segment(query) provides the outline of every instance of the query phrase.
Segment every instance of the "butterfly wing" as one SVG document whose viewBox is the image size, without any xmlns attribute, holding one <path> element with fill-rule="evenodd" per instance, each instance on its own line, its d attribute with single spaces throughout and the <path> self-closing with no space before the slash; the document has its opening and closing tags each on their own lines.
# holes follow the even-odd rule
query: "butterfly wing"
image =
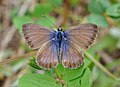
<svg viewBox="0 0 120 87">
<path fill-rule="evenodd" d="M 68 35 L 68 39 L 80 47 L 86 49 L 92 44 L 96 37 L 98 33 L 98 28 L 95 24 L 87 23 L 89 24 L 84 24 L 72 27 L 65 31 L 65 33 L 69 34 Z"/>
<path fill-rule="evenodd" d="M 41 67 L 45 69 L 55 68 L 58 64 L 58 55 L 59 57 L 58 52 L 58 47 L 57 43 L 54 43 L 50 41 L 46 41 L 48 42 L 44 43 L 37 53 L 36 60 L 37 64 Z"/>
<path fill-rule="evenodd" d="M 50 39 L 50 34 L 54 31 L 50 29 L 45 27 L 39 26 L 41 25 L 34 24 L 28 23 L 30 24 L 26 24 L 22 26 L 24 37 L 29 46 L 33 49 L 39 49 L 44 43 Z"/>
<path fill-rule="evenodd" d="M 69 42 L 63 42 L 62 45 L 62 54 L 63 52 L 62 64 L 64 67 L 74 69 L 81 66 L 83 64 L 84 58 L 83 60 L 83 55 L 82 51 L 80 51 L 79 47 L 73 43 Z"/>
</svg>

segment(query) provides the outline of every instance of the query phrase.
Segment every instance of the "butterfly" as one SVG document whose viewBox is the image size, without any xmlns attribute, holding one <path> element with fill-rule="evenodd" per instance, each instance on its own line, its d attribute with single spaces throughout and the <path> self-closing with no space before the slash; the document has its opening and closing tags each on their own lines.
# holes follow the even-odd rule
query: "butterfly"
<svg viewBox="0 0 120 87">
<path fill-rule="evenodd" d="M 29 24 L 24 24 L 22 27 L 23 32 L 24 36 L 25 39 L 27 43 L 30 47 L 30 48 L 34 50 L 34 49 L 38 49 L 38 51 L 36 55 L 36 63 L 41 67 L 45 69 L 56 68 L 59 63 L 61 63 L 65 68 L 69 68 L 74 69 L 79 67 L 83 64 L 84 60 L 84 55 L 81 49 L 88 49 L 88 48 L 93 42 L 97 36 L 98 34 L 98 29 L 97 25 L 90 23 L 83 24 L 71 27 L 69 29 L 65 30 L 63 30 L 60 26 L 57 30 L 49 29 L 51 28 L 41 26 L 37 24 L 27 23 Z"/>
</svg>

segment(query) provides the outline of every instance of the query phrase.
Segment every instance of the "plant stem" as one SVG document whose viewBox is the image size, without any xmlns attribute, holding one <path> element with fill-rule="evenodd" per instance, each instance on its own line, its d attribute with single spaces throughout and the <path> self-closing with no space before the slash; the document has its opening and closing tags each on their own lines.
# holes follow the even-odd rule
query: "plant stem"
<svg viewBox="0 0 120 87">
<path fill-rule="evenodd" d="M 65 25 L 65 23 L 66 23 L 69 12 L 69 9 L 70 5 L 69 0 L 64 0 L 64 12 L 63 17 L 63 21 L 61 25 Z"/>
<path fill-rule="evenodd" d="M 26 58 L 35 54 L 36 54 L 36 51 L 32 51 L 32 52 L 27 53 L 20 56 L 18 56 L 7 59 L 0 62 L 0 66 L 8 63 L 19 59 Z"/>
<path fill-rule="evenodd" d="M 61 77 L 56 69 L 57 68 L 54 69 L 56 74 L 59 79 L 63 78 Z"/>
<path fill-rule="evenodd" d="M 98 67 L 106 74 L 113 79 L 117 81 L 120 81 L 120 78 L 118 78 L 105 68 L 101 63 L 96 60 L 95 61 L 95 57 L 94 59 L 91 54 L 90 54 L 86 51 L 84 51 L 85 55 Z"/>
<path fill-rule="evenodd" d="M 56 81 L 63 84 L 64 85 L 66 85 L 66 83 L 59 74 L 59 72 L 55 69 L 57 68 L 54 69 L 57 76 L 57 77 Z"/>
</svg>

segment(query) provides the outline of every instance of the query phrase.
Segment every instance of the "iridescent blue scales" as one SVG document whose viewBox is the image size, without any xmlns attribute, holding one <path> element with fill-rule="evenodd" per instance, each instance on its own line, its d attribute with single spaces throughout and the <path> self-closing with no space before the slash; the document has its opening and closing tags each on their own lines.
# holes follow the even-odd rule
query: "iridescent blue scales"
<svg viewBox="0 0 120 87">
<path fill-rule="evenodd" d="M 55 68 L 59 63 L 63 63 L 62 64 L 65 68 L 69 68 L 74 69 L 81 66 L 83 64 L 84 60 L 83 52 L 82 52 L 81 48 L 86 49 L 92 44 L 96 37 L 98 33 L 98 27 L 94 24 L 89 23 L 87 24 L 82 24 L 77 26 L 71 27 L 67 30 L 63 31 L 62 28 L 58 28 L 57 31 L 44 27 L 41 26 L 36 24 L 27 24 L 23 25 L 23 31 L 24 37 L 26 41 L 30 47 L 30 48 L 35 49 L 39 49 L 36 56 L 36 61 L 39 66 L 46 69 Z"/>
</svg>

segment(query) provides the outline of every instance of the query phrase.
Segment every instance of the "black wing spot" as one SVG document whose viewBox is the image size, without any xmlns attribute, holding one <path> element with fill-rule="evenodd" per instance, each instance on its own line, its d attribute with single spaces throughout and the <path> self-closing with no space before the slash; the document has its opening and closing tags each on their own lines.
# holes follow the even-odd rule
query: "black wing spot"
<svg viewBox="0 0 120 87">
<path fill-rule="evenodd" d="M 25 37 L 25 39 L 28 39 L 30 37 Z"/>
<path fill-rule="evenodd" d="M 28 44 L 31 44 L 32 42 L 33 41 L 28 41 Z"/>
</svg>

